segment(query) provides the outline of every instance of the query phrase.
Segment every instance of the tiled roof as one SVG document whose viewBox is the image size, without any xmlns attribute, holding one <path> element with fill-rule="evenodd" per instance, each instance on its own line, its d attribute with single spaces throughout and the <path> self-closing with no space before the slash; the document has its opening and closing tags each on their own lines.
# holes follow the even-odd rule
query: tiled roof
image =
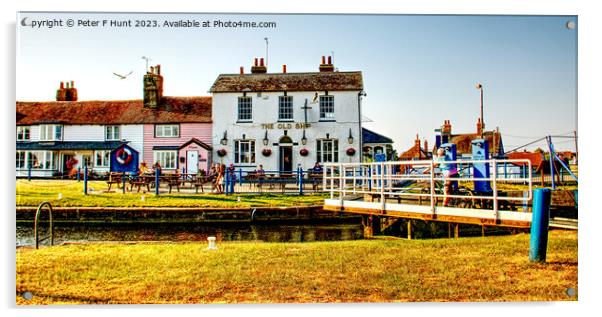
<svg viewBox="0 0 602 317">
<path fill-rule="evenodd" d="M 46 102 L 16 102 L 16 125 L 27 125 L 49 123 L 76 124 L 143 124 L 166 123 L 211 123 L 211 97 L 163 97 L 158 109 L 143 108 L 143 100 L 80 101 L 73 102 L 67 101 L 58 102 L 54 101 Z"/>
<path fill-rule="evenodd" d="M 362 73 L 358 71 L 354 72 L 323 72 L 301 73 L 275 73 L 253 74 L 220 74 L 209 91 L 213 93 L 249 91 L 258 92 L 283 91 L 358 91 L 363 89 Z"/>
<path fill-rule="evenodd" d="M 476 139 L 480 139 L 480 135 L 475 133 L 470 134 L 452 134 L 449 143 L 455 143 L 456 145 L 457 154 L 472 154 L 472 147 L 471 142 Z M 484 139 L 488 141 L 490 148 L 490 154 L 498 153 L 503 150 L 501 139 L 501 135 L 499 132 L 487 131 L 483 135 Z M 495 143 L 493 141 L 495 136 Z M 493 147 L 495 144 L 495 150 Z"/>
<path fill-rule="evenodd" d="M 538 168 L 544 161 L 543 154 L 541 153 L 525 152 L 514 152 L 512 153 L 507 153 L 506 155 L 508 159 L 527 159 L 531 162 L 532 168 L 538 169 Z M 514 165 L 521 166 L 525 165 L 525 163 L 513 163 Z"/>
<path fill-rule="evenodd" d="M 364 144 L 377 143 L 381 144 L 385 143 L 393 143 L 392 139 L 372 131 L 365 128 L 362 128 L 362 143 Z"/>
</svg>

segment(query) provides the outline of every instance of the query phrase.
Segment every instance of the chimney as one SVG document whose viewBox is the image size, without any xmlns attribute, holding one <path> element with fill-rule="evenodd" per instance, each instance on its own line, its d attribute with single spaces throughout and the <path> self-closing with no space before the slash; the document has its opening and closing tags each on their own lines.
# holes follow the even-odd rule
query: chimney
<svg viewBox="0 0 602 317">
<path fill-rule="evenodd" d="M 262 58 L 260 59 L 260 63 L 258 66 L 258 58 L 255 58 L 254 61 L 254 66 L 251 67 L 251 73 L 254 74 L 265 73 L 267 72 L 267 68 L 264 64 L 264 59 Z"/>
<path fill-rule="evenodd" d="M 242 66 L 240 66 L 240 74 L 243 75 L 244 73 L 244 67 Z"/>
<path fill-rule="evenodd" d="M 444 125 L 442 127 L 441 133 L 444 134 L 451 134 L 451 125 L 450 120 L 444 120 Z"/>
<path fill-rule="evenodd" d="M 77 91 L 74 86 L 74 81 L 70 81 L 72 82 L 60 82 L 60 84 L 59 88 L 56 93 L 56 101 L 77 101 L 78 98 Z"/>
<path fill-rule="evenodd" d="M 477 135 L 481 135 L 483 131 L 483 126 L 481 122 L 480 118 L 478 118 L 477 123 Z"/>
<path fill-rule="evenodd" d="M 145 108 L 157 109 L 161 102 L 163 91 L 163 78 L 160 74 L 160 64 L 155 67 L 151 67 L 151 71 L 144 75 L 143 80 L 143 103 Z"/>
<path fill-rule="evenodd" d="M 428 147 L 428 143 L 427 139 L 424 139 L 424 151 L 427 155 L 429 151 Z"/>
<path fill-rule="evenodd" d="M 331 56 L 328 56 L 328 63 L 326 63 L 325 56 L 322 56 L 322 64 L 319 65 L 319 71 L 322 72 L 333 72 L 334 70 L 334 66 L 332 63 L 332 61 Z"/>
<path fill-rule="evenodd" d="M 66 101 L 66 90 L 64 84 L 64 82 L 60 82 L 60 84 L 59 88 L 56 93 L 56 101 Z"/>
<path fill-rule="evenodd" d="M 421 141 L 420 143 L 419 135 L 417 134 L 416 134 L 415 144 L 415 148 L 419 150 L 420 150 Z"/>
<path fill-rule="evenodd" d="M 286 73 L 287 71 L 287 66 L 286 65 L 282 65 L 282 73 Z"/>
</svg>

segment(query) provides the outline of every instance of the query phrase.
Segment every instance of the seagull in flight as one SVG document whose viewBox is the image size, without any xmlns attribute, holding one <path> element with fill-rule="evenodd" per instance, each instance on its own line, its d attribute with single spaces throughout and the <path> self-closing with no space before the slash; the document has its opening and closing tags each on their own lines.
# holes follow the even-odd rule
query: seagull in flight
<svg viewBox="0 0 602 317">
<path fill-rule="evenodd" d="M 131 71 L 126 75 L 121 75 L 114 72 L 112 73 L 116 76 L 123 80 L 124 79 L 126 79 L 129 75 L 133 73 L 133 71 Z"/>
</svg>

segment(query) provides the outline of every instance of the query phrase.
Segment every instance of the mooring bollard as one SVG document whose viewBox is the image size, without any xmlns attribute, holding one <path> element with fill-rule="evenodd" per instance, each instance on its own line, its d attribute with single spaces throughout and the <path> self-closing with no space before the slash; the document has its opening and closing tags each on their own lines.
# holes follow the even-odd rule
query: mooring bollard
<svg viewBox="0 0 602 317">
<path fill-rule="evenodd" d="M 207 250 L 216 250 L 218 249 L 216 243 L 216 237 L 212 236 L 211 236 L 207 238 L 208 242 L 208 245 Z"/>
<path fill-rule="evenodd" d="M 84 195 L 87 195 L 88 189 L 87 184 L 88 186 L 88 169 L 86 165 L 84 168 Z M 79 173 L 78 174 L 79 176 Z"/>
<path fill-rule="evenodd" d="M 551 193 L 550 189 L 544 188 L 539 188 L 534 190 L 532 213 L 532 218 L 530 236 L 530 243 L 529 260 L 532 262 L 545 262 L 546 256 L 548 237 L 549 216 L 551 197 Z"/>
</svg>

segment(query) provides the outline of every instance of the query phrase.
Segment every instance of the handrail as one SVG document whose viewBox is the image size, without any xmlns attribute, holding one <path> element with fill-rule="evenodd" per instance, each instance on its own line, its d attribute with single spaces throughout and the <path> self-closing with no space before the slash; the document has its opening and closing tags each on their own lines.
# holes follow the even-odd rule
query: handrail
<svg viewBox="0 0 602 317">
<path fill-rule="evenodd" d="M 403 197 L 412 196 L 417 198 L 430 197 L 431 213 L 436 214 L 436 198 L 468 198 L 456 192 L 445 194 L 435 188 L 437 183 L 450 179 L 444 177 L 439 169 L 434 167 L 440 163 L 432 160 L 421 160 L 419 161 L 400 161 L 357 163 L 324 163 L 323 178 L 324 191 L 330 192 L 330 199 L 334 199 L 335 193 L 339 194 L 338 200 L 342 200 L 345 193 L 352 192 L 356 194 L 372 194 L 380 196 L 380 208 L 385 210 L 385 197 Z M 461 164 L 464 168 L 459 171 L 459 175 L 451 180 L 461 182 L 491 182 L 491 192 L 474 191 L 470 198 L 491 201 L 491 208 L 480 210 L 490 210 L 495 218 L 499 217 L 500 206 L 499 201 L 520 201 L 527 202 L 532 199 L 532 175 L 531 162 L 526 159 L 491 159 L 487 160 L 465 160 L 445 161 L 446 164 Z M 521 197 L 511 197 L 498 194 L 499 182 L 523 183 L 528 186 L 528 194 Z M 491 173 L 488 177 L 475 177 L 471 172 L 475 164 L 484 164 L 490 167 Z M 499 169 L 509 164 L 527 169 L 528 173 L 508 173 Z M 425 184 L 430 188 L 406 186 L 407 182 Z M 366 169 L 374 171 L 371 173 L 364 173 Z"/>
<path fill-rule="evenodd" d="M 38 225 L 39 217 L 44 206 L 48 206 L 49 213 L 50 217 L 49 219 L 50 225 L 50 246 L 54 245 L 54 241 L 53 222 L 52 208 L 51 204 L 47 201 L 43 201 L 45 202 L 40 203 L 37 209 L 34 220 L 34 230 L 35 244 L 35 248 L 38 249 L 40 240 L 39 239 Z"/>
</svg>

